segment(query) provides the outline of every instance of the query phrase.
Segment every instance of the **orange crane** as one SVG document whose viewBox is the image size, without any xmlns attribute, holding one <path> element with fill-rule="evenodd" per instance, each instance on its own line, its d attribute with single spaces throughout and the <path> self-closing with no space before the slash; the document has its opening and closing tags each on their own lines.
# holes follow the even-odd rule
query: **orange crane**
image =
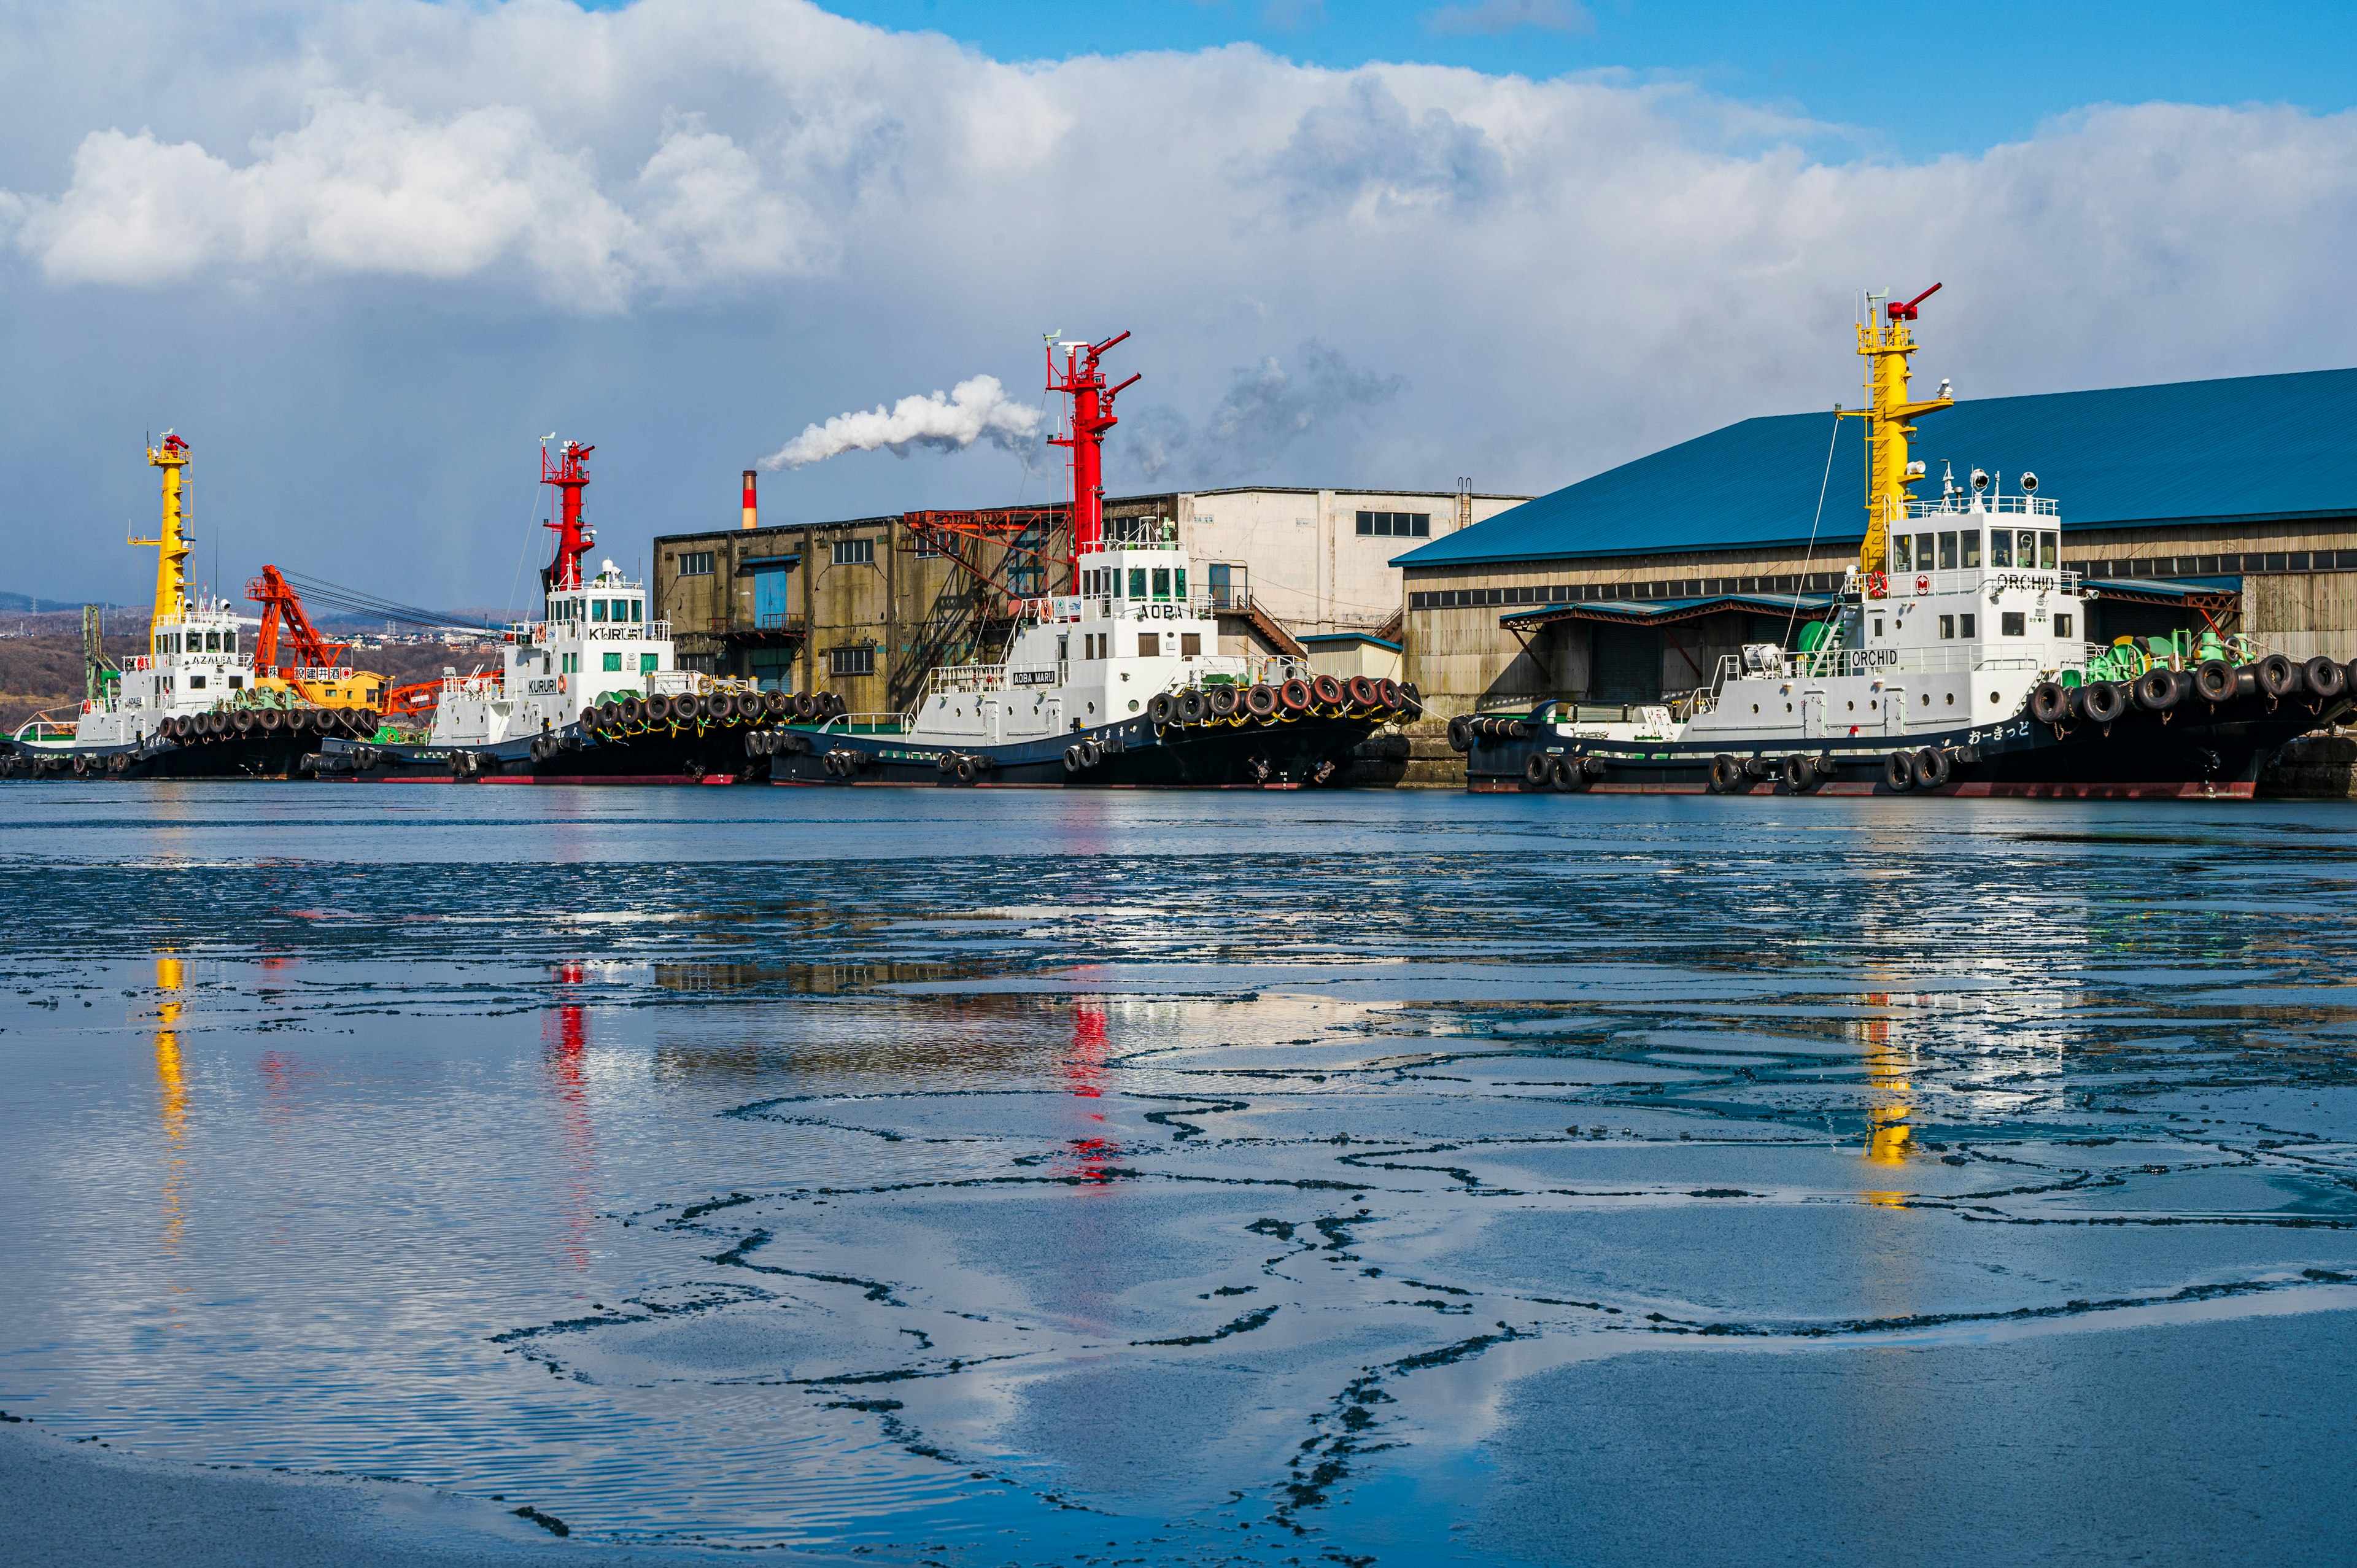
<svg viewBox="0 0 2357 1568">
<path fill-rule="evenodd" d="M 256 687 L 291 691 L 317 706 L 382 708 L 386 682 L 372 672 L 354 671 L 344 661 L 350 644 L 327 642 L 310 621 L 296 593 L 274 565 L 264 565 L 261 575 L 250 581 L 247 596 L 263 607 L 254 646 Z M 283 655 L 280 643 L 282 622 L 287 647 Z"/>
</svg>

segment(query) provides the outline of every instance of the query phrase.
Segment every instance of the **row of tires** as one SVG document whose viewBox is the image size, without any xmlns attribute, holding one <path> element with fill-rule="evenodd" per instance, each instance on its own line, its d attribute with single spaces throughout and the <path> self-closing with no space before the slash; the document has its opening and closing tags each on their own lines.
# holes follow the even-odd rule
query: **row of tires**
<svg viewBox="0 0 2357 1568">
<path fill-rule="evenodd" d="M 1537 754 L 1527 759 L 1524 768 L 1524 781 L 1532 789 L 1575 792 L 1583 791 L 1606 774 L 1607 768 L 1603 760 L 1597 757 L 1559 754 Z"/>
<path fill-rule="evenodd" d="M 2335 701 L 2357 690 L 2357 660 L 2345 665 L 2321 654 L 2300 663 L 2282 654 L 2272 654 L 2238 668 L 2222 660 L 2209 660 L 2184 672 L 2158 667 L 2127 682 L 2095 681 L 2071 688 L 2054 681 L 2042 682 L 2030 694 L 2031 717 L 2053 726 L 2079 721 L 2107 725 L 2132 711 L 2163 714 L 2191 699 L 2215 704 L 2257 695 L 2275 701 L 2307 698 L 2321 703 Z"/>
<path fill-rule="evenodd" d="M 843 716 L 849 710 L 841 698 L 831 693 L 723 692 L 705 693 L 660 694 L 604 702 L 584 710 L 580 721 L 585 732 L 608 738 L 652 725 L 681 724 L 757 724 L 771 722 L 818 722 Z"/>
<path fill-rule="evenodd" d="M 1420 694 L 1414 684 L 1364 676 L 1343 679 L 1327 673 L 1310 677 L 1295 677 L 1275 685 L 1261 682 L 1247 687 L 1226 685 L 1157 693 L 1148 702 L 1148 717 L 1159 727 L 1224 724 L 1242 725 L 1288 722 L 1309 716 L 1361 716 L 1383 721 L 1415 718 L 1424 711 Z"/>
<path fill-rule="evenodd" d="M 168 716 L 161 722 L 156 732 L 167 739 L 192 743 L 273 735 L 299 736 L 312 733 L 325 736 L 362 736 L 374 735 L 380 719 L 375 711 L 361 708 L 286 708 L 260 707 L 217 710 L 203 714 Z"/>
<path fill-rule="evenodd" d="M 1708 789 L 1714 794 L 1747 793 L 1759 782 L 1779 782 L 1789 794 L 1808 794 L 1837 777 L 1841 765 L 1830 755 L 1791 754 L 1780 758 L 1745 757 L 1722 753 L 1712 760 Z M 1951 781 L 1960 762 L 1972 756 L 1936 746 L 1890 752 L 1883 760 L 1883 782 L 1894 791 L 1940 788 Z"/>
<path fill-rule="evenodd" d="M 1484 741 L 1525 740 L 1539 732 L 1536 721 L 1526 717 L 1508 715 L 1459 715 L 1452 716 L 1447 726 L 1447 737 L 1451 748 L 1459 753 L 1469 752 L 1475 745 Z"/>
<path fill-rule="evenodd" d="M 120 777 L 127 772 L 134 759 L 125 752 L 102 757 L 81 753 L 69 754 L 17 754 L 0 757 L 0 779 L 23 779 L 69 776 L 79 779 L 96 777 Z"/>
<path fill-rule="evenodd" d="M 382 757 L 378 747 L 363 746 L 344 751 L 327 753 L 307 753 L 298 761 L 296 769 L 298 773 L 315 777 L 363 772 L 374 768 Z"/>
</svg>

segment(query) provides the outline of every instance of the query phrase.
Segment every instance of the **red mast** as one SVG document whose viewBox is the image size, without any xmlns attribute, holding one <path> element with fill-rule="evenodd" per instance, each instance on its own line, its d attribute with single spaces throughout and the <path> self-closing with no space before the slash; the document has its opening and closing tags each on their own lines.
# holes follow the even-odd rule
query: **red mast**
<svg viewBox="0 0 2357 1568">
<path fill-rule="evenodd" d="M 1072 400 L 1069 435 L 1050 438 L 1050 444 L 1072 449 L 1071 548 L 1067 567 L 1073 575 L 1070 592 L 1078 593 L 1077 556 L 1096 547 L 1103 536 L 1102 441 L 1104 433 L 1118 422 L 1112 411 L 1115 395 L 1141 378 L 1135 374 L 1117 385 L 1107 388 L 1100 362 L 1102 354 L 1131 335 L 1127 330 L 1099 344 L 1063 343 L 1068 360 L 1060 373 L 1053 361 L 1055 344 L 1048 346 L 1049 391 L 1068 394 Z"/>
<path fill-rule="evenodd" d="M 544 591 L 581 587 L 580 559 L 594 548 L 594 541 L 582 521 L 582 492 L 591 478 L 585 460 L 595 447 L 567 440 L 560 449 L 559 461 L 552 466 L 546 447 L 542 448 L 544 484 L 557 487 L 562 493 L 558 519 L 544 524 L 558 533 L 554 557 L 543 573 Z"/>
</svg>

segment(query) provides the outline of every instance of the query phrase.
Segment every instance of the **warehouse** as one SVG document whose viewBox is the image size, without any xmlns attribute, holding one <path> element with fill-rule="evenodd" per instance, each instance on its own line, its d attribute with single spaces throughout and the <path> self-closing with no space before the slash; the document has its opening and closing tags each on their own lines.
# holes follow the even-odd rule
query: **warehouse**
<svg viewBox="0 0 2357 1568">
<path fill-rule="evenodd" d="M 1789 641 L 1789 628 L 1837 589 L 1864 534 L 1865 422 L 1827 413 L 1752 418 L 1607 471 L 1393 559 L 1405 574 L 1405 667 L 1439 713 L 1522 704 L 1543 696 L 1643 702 L 1708 684 L 1718 658 L 1751 641 Z M 1970 401 L 1921 418 L 1912 452 L 1928 465 L 1918 499 L 1985 468 L 1996 492 L 2018 496 L 2032 474 L 2040 499 L 2058 502 L 2061 565 L 2083 573 L 2098 594 L 2088 634 L 2098 642 L 2192 624 L 2244 630 L 2292 657 L 2357 655 L 2357 458 L 2344 432 L 2357 414 L 2357 371 L 2331 371 Z"/>
<path fill-rule="evenodd" d="M 834 691 L 858 712 L 899 712 L 912 704 L 934 667 L 997 658 L 1019 599 L 1064 590 L 1070 510 L 1063 505 L 880 515 L 823 522 L 762 525 L 747 478 L 748 500 L 739 525 L 654 540 L 655 614 L 670 622 L 681 667 L 746 678 L 770 688 Z M 1219 617 L 1222 652 L 1285 654 L 1318 664 L 1395 671 L 1403 575 L 1390 560 L 1404 541 L 1441 540 L 1527 499 L 1470 491 L 1349 490 L 1259 488 L 1108 498 L 1103 505 L 1107 534 L 1175 526 Z"/>
</svg>

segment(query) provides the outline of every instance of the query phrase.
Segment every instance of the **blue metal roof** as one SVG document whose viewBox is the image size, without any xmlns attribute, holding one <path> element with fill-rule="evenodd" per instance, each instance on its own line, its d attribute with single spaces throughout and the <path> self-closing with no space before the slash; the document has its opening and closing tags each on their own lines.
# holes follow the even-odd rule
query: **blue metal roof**
<svg viewBox="0 0 2357 1568">
<path fill-rule="evenodd" d="M 1960 482 L 1975 465 L 2003 475 L 2007 491 L 2024 468 L 2040 475 L 2040 496 L 2058 501 L 2065 532 L 2107 527 L 2287 520 L 2357 515 L 2357 369 L 2338 370 L 1968 401 L 1920 419 L 1911 455 L 1927 462 L 1931 478 L 1915 491 L 1922 499 L 1937 496 L 1943 465 L 1952 462 Z M 1393 558 L 1394 565 L 1420 566 L 1804 544 L 1824 485 L 1818 541 L 1839 550 L 1863 538 L 1865 421 L 1827 412 L 1748 419 L 1597 475 Z"/>
<path fill-rule="evenodd" d="M 1361 632 L 1340 632 L 1298 636 L 1297 639 L 1304 645 L 1348 642 L 1369 644 L 1394 651 L 1402 651 L 1402 644 L 1370 633 Z"/>
<path fill-rule="evenodd" d="M 1501 626 L 1523 623 L 1541 618 L 1577 618 L 1622 620 L 1640 624 L 1682 618 L 1698 610 L 1755 609 L 1776 613 L 1819 612 L 1838 602 L 1838 595 L 1744 593 L 1672 599 L 1615 599 L 1529 607 L 1499 617 Z"/>
</svg>

